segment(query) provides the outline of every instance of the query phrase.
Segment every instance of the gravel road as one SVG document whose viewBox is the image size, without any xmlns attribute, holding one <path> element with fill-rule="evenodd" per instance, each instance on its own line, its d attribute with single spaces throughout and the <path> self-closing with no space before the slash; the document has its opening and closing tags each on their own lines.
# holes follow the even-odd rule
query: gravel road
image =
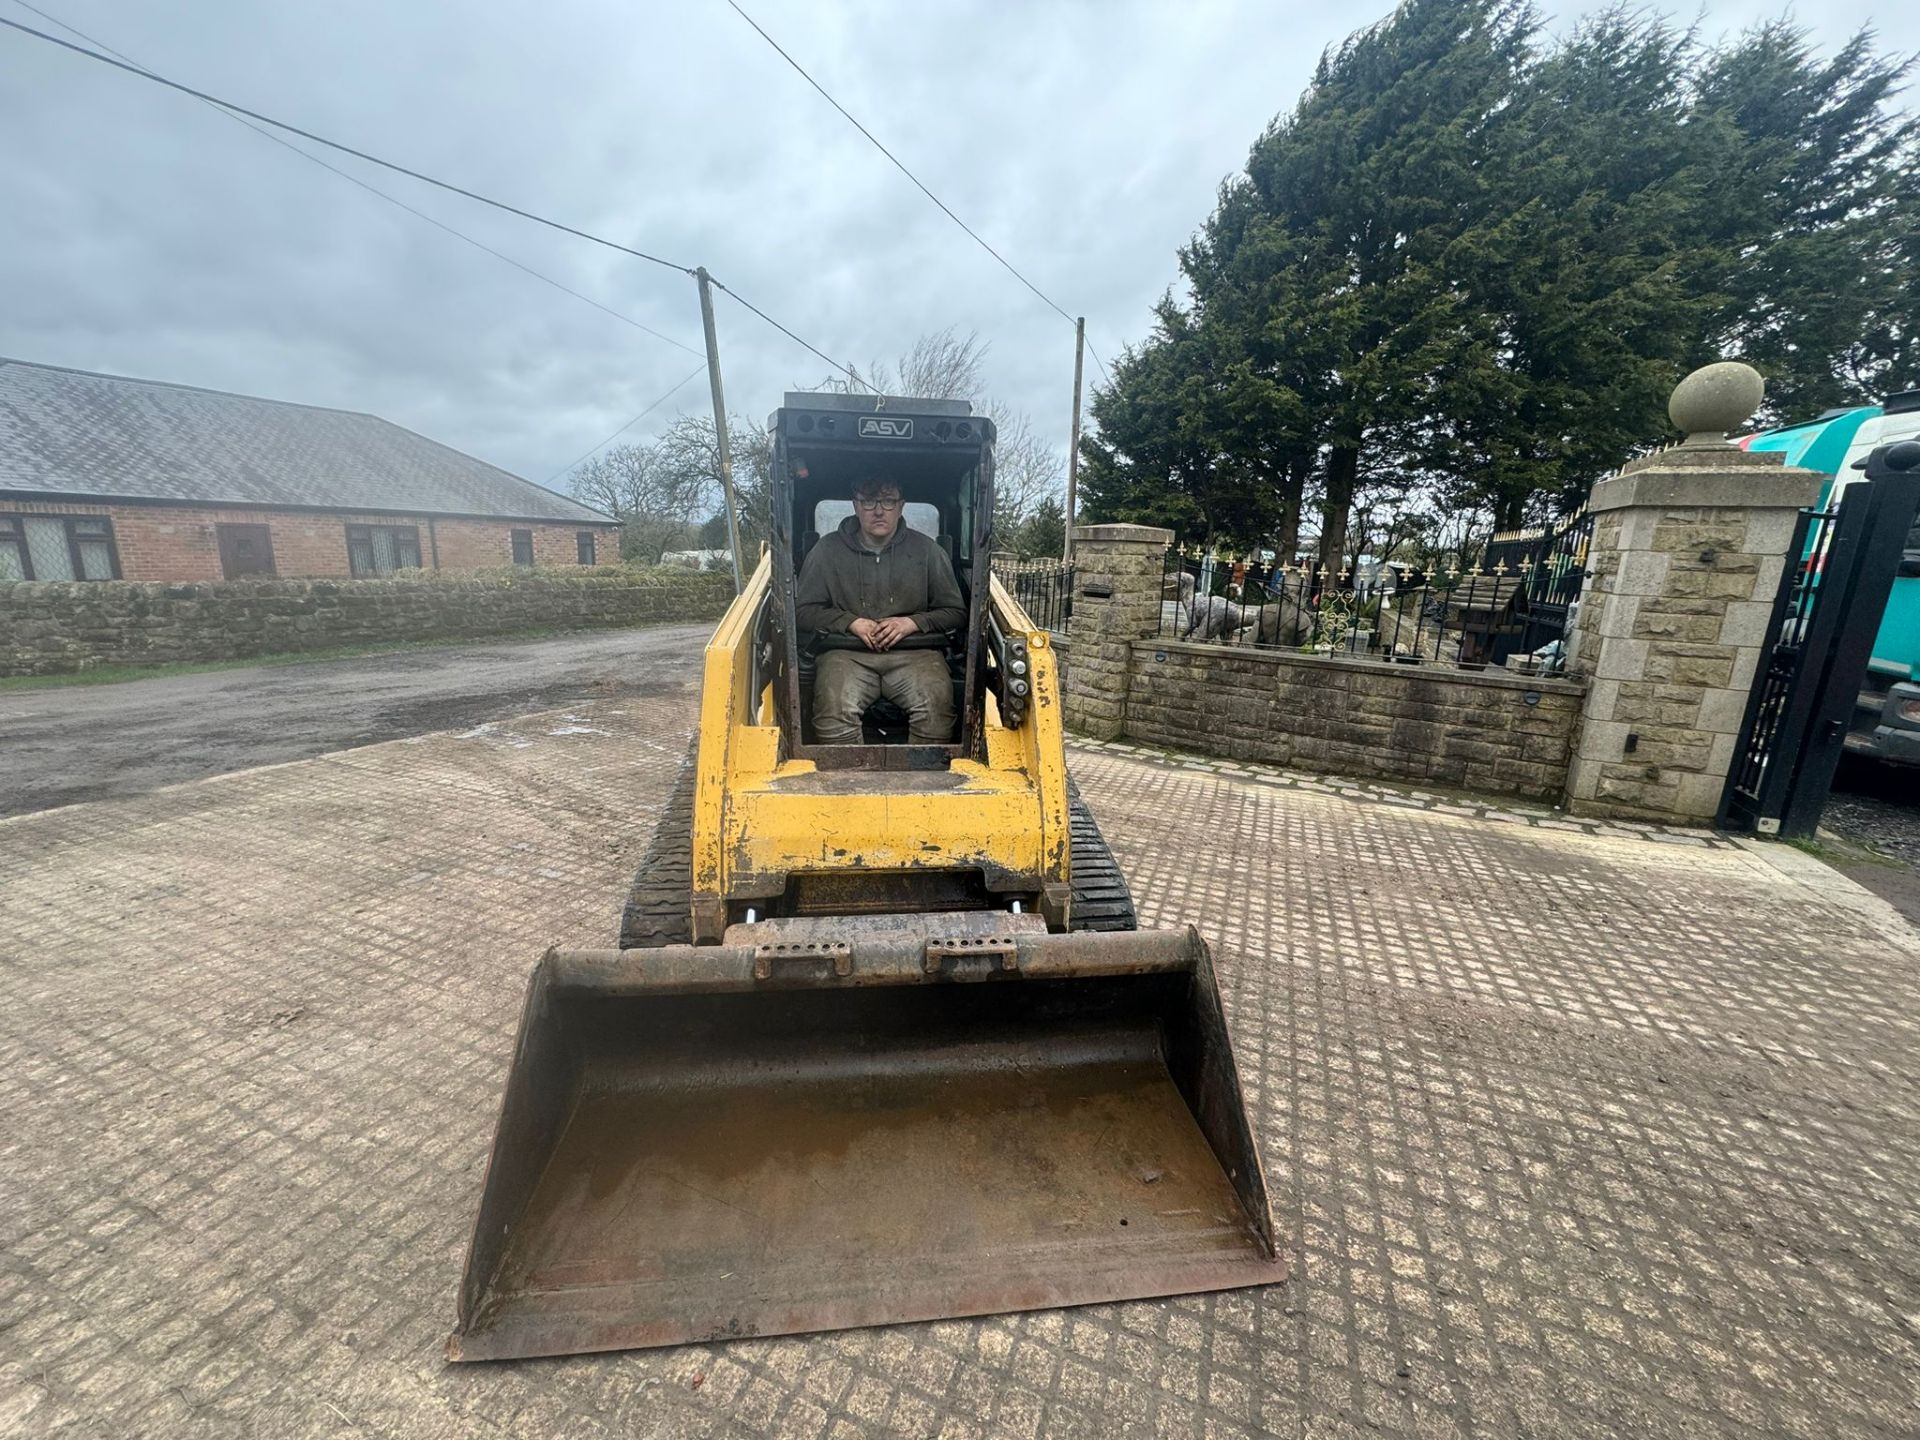
<svg viewBox="0 0 1920 1440">
<path fill-rule="evenodd" d="M 375 656 L 186 674 L 109 684 L 0 692 L 0 817 L 96 799 L 131 795 L 206 776 L 538 711 L 589 699 L 660 694 L 697 684 L 696 658 L 712 629 L 707 624 L 578 633 L 530 641 L 460 645 Z"/>
<path fill-rule="evenodd" d="M 1844 759 L 1820 824 L 1855 845 L 1875 850 L 1887 863 L 1839 863 L 1837 868 L 1900 909 L 1913 924 L 1920 927 L 1920 769 L 1892 766 L 1848 756 Z"/>
</svg>

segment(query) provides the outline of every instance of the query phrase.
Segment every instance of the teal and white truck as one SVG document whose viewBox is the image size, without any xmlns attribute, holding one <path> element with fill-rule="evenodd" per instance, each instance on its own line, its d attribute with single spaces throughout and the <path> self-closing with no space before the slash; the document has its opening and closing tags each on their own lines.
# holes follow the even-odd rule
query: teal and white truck
<svg viewBox="0 0 1920 1440">
<path fill-rule="evenodd" d="M 1918 519 L 1906 539 L 1905 550 L 1874 640 L 1868 673 L 1847 743 L 1848 752 L 1902 764 L 1920 765 L 1920 523 Z M 1782 453 L 1787 464 L 1819 471 L 1831 477 L 1818 503 L 1825 509 L 1837 502 L 1844 487 L 1865 481 L 1856 465 L 1878 446 L 1920 438 L 1920 389 L 1890 396 L 1882 405 L 1830 411 L 1813 420 L 1753 434 L 1737 442 L 1749 451 Z"/>
</svg>

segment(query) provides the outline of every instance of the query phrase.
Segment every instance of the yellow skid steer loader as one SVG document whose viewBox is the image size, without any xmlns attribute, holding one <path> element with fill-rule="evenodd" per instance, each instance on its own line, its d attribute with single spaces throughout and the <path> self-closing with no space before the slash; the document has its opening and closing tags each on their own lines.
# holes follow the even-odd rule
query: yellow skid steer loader
<svg viewBox="0 0 1920 1440">
<path fill-rule="evenodd" d="M 548 953 L 532 975 L 448 1348 L 456 1361 L 527 1357 L 833 1329 L 1205 1291 L 1281 1280 L 1270 1208 L 1206 947 L 1195 930 L 1138 930 L 1127 886 L 1065 770 L 1057 671 L 1048 638 L 992 576 L 993 426 L 965 402 L 796 393 L 775 415 L 770 547 L 706 647 L 699 731 L 626 904 L 619 950 Z M 912 743 L 903 713 L 883 699 L 865 712 L 863 743 L 821 744 L 811 721 L 815 656 L 836 638 L 796 630 L 796 580 L 811 546 L 849 512 L 853 487 L 885 480 L 901 489 L 907 523 L 943 548 L 960 582 L 967 621 L 952 634 L 912 636 L 946 657 L 959 720 L 950 744 Z"/>
</svg>

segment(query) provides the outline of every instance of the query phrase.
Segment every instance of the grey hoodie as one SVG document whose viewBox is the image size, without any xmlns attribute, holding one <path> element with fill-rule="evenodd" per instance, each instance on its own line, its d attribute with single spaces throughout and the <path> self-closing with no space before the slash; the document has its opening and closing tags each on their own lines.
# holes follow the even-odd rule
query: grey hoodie
<svg viewBox="0 0 1920 1440">
<path fill-rule="evenodd" d="M 796 621 L 802 632 L 846 633 L 854 620 L 910 616 L 922 632 L 951 631 L 963 626 L 967 611 L 950 560 L 934 540 L 908 527 L 903 519 L 885 547 L 877 552 L 863 547 L 857 516 L 850 516 L 815 544 L 802 565 L 796 596 Z"/>
</svg>

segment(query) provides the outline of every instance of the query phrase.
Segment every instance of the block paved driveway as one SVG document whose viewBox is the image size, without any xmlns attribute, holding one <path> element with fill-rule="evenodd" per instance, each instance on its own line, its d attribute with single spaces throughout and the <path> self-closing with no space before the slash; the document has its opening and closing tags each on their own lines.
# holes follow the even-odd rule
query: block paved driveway
<svg viewBox="0 0 1920 1440">
<path fill-rule="evenodd" d="M 1086 750 L 1075 767 L 1154 921 L 1198 920 L 1212 941 L 1296 1279 L 1264 1291 L 791 1339 L 510 1365 L 449 1367 L 440 1358 L 525 974 L 548 940 L 604 944 L 692 717 L 691 676 L 677 689 L 0 822 L 0 1434 L 12 1436 L 1069 1436 L 1606 1435 L 1871 1437 L 1920 1434 L 1920 992 L 1915 937 L 1742 851 L 1511 824 Z"/>
</svg>

